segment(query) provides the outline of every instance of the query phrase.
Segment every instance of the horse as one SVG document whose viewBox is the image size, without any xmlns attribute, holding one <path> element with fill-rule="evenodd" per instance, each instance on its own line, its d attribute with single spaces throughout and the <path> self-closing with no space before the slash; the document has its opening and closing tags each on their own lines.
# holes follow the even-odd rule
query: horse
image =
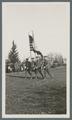
<svg viewBox="0 0 72 120">
<path fill-rule="evenodd" d="M 28 72 L 28 74 L 29 74 L 32 79 L 32 73 L 36 74 L 35 75 L 35 78 L 38 78 L 37 74 L 39 73 L 41 76 L 43 80 L 46 76 L 47 73 L 50 77 L 50 78 L 54 78 L 53 77 L 49 69 L 49 65 L 47 60 L 46 59 L 42 59 L 41 57 L 41 59 L 34 61 L 27 61 L 29 60 L 25 61 L 28 63 L 25 65 L 25 79 Z"/>
<path fill-rule="evenodd" d="M 50 71 L 51 70 L 49 70 L 51 66 L 49 65 L 47 60 L 45 59 L 43 59 L 42 64 L 42 68 L 44 76 L 45 78 L 47 73 L 50 77 L 51 78 L 53 78 L 53 76 Z"/>
<path fill-rule="evenodd" d="M 43 79 L 45 77 L 43 76 L 41 66 L 38 66 L 36 61 L 35 63 L 34 61 L 34 66 L 32 66 L 33 62 L 32 60 L 32 62 L 28 61 L 25 62 L 27 62 L 25 66 L 25 79 L 28 71 L 28 73 L 31 77 L 32 79 L 32 72 L 35 73 L 35 77 L 37 78 L 37 73 L 41 73 L 40 74 Z"/>
</svg>

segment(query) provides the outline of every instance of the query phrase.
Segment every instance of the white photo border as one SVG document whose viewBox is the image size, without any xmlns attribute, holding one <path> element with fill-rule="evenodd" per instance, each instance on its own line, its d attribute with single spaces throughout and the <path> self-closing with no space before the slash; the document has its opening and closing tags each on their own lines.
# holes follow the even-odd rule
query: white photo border
<svg viewBox="0 0 72 120">
<path fill-rule="evenodd" d="M 40 5 L 44 4 L 42 5 L 53 4 L 67 4 L 68 6 L 68 14 L 69 12 L 68 16 L 69 26 L 68 41 L 68 45 L 67 60 L 67 79 L 66 84 L 67 90 L 66 99 L 67 103 L 66 101 L 67 111 L 67 113 L 65 114 L 55 114 L 57 115 L 53 114 L 43 114 L 45 115 L 41 114 L 43 115 L 39 114 L 34 115 L 36 114 L 29 115 L 31 114 L 25 114 L 27 115 L 23 114 L 5 114 L 5 104 L 6 106 L 5 101 L 6 101 L 5 98 L 6 88 L 5 73 L 5 54 L 4 51 L 5 51 L 4 47 L 5 49 L 4 45 L 5 47 L 3 36 L 3 23 L 2 26 L 2 118 L 70 118 L 70 2 L 10 2 L 12 4 L 17 4 L 22 5 L 20 4 L 29 5 Z M 2 2 L 2 24 L 3 22 L 3 6 L 4 4 L 8 4 L 9 2 Z"/>
</svg>

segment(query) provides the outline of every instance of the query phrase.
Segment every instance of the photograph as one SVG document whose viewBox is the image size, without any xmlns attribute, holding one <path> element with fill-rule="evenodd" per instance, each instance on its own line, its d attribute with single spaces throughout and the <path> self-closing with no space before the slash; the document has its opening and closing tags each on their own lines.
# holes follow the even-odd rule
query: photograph
<svg viewBox="0 0 72 120">
<path fill-rule="evenodd" d="M 70 116 L 70 2 L 2 2 L 2 118 L 69 118 Z"/>
</svg>

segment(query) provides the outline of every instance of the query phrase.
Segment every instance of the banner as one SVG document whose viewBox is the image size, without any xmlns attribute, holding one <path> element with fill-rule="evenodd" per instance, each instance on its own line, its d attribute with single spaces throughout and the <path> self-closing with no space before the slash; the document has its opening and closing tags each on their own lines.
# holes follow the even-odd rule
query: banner
<svg viewBox="0 0 72 120">
<path fill-rule="evenodd" d="M 30 35 L 29 34 L 29 39 L 30 47 L 30 51 L 33 51 L 34 47 L 34 40 L 32 36 Z"/>
<path fill-rule="evenodd" d="M 38 56 L 39 54 L 43 59 L 43 54 L 41 52 L 34 49 L 33 50 L 35 54 L 36 52 Z"/>
<path fill-rule="evenodd" d="M 43 56 L 41 52 L 36 50 L 35 49 L 34 44 L 34 40 L 32 36 L 30 35 L 29 34 L 29 39 L 30 47 L 30 51 L 32 51 L 38 55 L 40 55 L 43 59 Z"/>
</svg>

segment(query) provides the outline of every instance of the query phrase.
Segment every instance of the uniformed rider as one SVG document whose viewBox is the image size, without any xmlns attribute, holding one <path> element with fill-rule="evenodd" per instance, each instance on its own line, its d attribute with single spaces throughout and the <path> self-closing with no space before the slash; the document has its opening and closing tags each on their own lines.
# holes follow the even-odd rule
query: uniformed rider
<svg viewBox="0 0 72 120">
<path fill-rule="evenodd" d="M 28 72 L 31 76 L 31 63 L 28 59 L 28 57 L 25 62 L 25 68 L 26 72 Z"/>
<path fill-rule="evenodd" d="M 36 61 L 34 61 L 34 58 L 31 58 L 31 64 L 32 70 L 35 70 L 37 66 L 36 63 Z"/>
<path fill-rule="evenodd" d="M 48 65 L 48 61 L 45 59 L 43 59 L 43 63 L 44 75 L 46 78 L 46 72 L 52 79 L 52 76 L 49 70 Z"/>
</svg>

